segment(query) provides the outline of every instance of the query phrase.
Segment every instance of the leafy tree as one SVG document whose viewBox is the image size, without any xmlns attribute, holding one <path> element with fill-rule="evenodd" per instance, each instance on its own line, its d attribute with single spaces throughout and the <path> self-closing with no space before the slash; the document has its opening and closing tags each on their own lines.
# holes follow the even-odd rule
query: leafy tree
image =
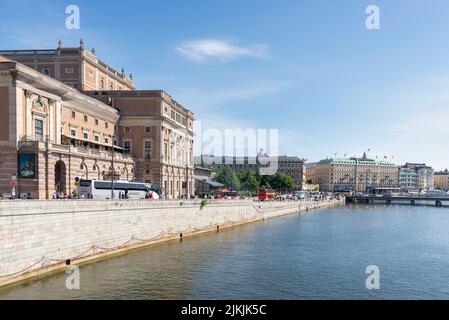
<svg viewBox="0 0 449 320">
<path fill-rule="evenodd" d="M 240 182 L 235 171 L 231 168 L 231 167 L 227 166 L 226 167 L 218 172 L 214 178 L 214 180 L 219 182 L 225 185 L 226 187 L 236 191 L 240 190 Z"/>
<path fill-rule="evenodd" d="M 241 187 L 241 191 L 242 190 L 248 191 L 253 194 L 258 192 L 260 184 L 259 178 L 260 178 L 256 171 L 254 170 L 240 170 L 237 175 L 240 182 Z"/>
<path fill-rule="evenodd" d="M 277 172 L 277 173 L 271 176 L 270 176 L 269 180 L 271 187 L 275 190 L 279 192 L 285 191 L 289 191 L 293 190 L 295 186 L 295 182 L 293 178 L 283 173 Z"/>
</svg>

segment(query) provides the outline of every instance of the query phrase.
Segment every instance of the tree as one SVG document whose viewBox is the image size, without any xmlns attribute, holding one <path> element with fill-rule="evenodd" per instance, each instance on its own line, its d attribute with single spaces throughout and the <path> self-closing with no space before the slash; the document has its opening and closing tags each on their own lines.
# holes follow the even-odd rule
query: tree
<svg viewBox="0 0 449 320">
<path fill-rule="evenodd" d="M 231 167 L 227 166 L 226 167 L 218 172 L 214 178 L 214 180 L 223 184 L 228 188 L 229 188 L 236 191 L 240 190 L 240 182 L 235 172 Z"/>
<path fill-rule="evenodd" d="M 269 181 L 270 184 L 273 189 L 279 192 L 282 192 L 289 191 L 293 190 L 295 186 L 295 182 L 293 178 L 283 173 L 278 172 L 274 175 L 270 176 Z"/>
<path fill-rule="evenodd" d="M 256 171 L 254 170 L 240 170 L 237 175 L 240 182 L 241 190 L 248 191 L 254 194 L 258 192 L 260 184 L 259 177 Z"/>
</svg>

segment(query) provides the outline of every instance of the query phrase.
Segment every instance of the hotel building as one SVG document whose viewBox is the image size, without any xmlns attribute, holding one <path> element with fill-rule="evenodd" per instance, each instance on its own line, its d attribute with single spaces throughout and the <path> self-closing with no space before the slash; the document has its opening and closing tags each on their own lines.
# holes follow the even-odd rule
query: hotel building
<svg viewBox="0 0 449 320">
<path fill-rule="evenodd" d="M 315 183 L 320 184 L 320 191 L 331 192 L 346 192 L 350 191 L 361 192 L 368 192 L 374 189 L 383 190 L 388 190 L 397 188 L 398 184 L 398 167 L 391 163 L 384 161 L 377 161 L 370 159 L 364 154 L 362 158 L 336 159 L 327 159 L 319 161 L 314 168 Z"/>
<path fill-rule="evenodd" d="M 33 198 L 50 198 L 54 192 L 70 193 L 76 190 L 75 178 L 110 180 L 114 174 L 114 179 L 144 181 L 159 185 L 163 194 L 173 198 L 183 194 L 194 194 L 193 156 L 193 114 L 161 90 L 134 90 L 132 76 L 127 77 L 122 70 L 120 74 L 97 58 L 94 51 L 86 51 L 81 40 L 79 48 L 63 48 L 61 42 L 56 50 L 24 50 L 0 51 L 0 60 L 0 195 L 14 192 L 16 197 L 23 195 Z M 114 169 L 111 161 L 114 154 Z"/>
</svg>

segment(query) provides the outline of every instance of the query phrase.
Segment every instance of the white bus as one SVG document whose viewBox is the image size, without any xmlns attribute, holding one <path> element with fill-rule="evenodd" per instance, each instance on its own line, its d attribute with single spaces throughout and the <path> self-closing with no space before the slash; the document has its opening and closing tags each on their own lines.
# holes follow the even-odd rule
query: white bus
<svg viewBox="0 0 449 320">
<path fill-rule="evenodd" d="M 145 198 L 159 199 L 158 190 L 155 186 L 145 183 L 122 181 L 114 181 L 114 199 L 147 199 Z M 83 195 L 87 199 L 111 199 L 112 181 L 86 180 L 79 180 L 78 193 L 79 196 Z"/>
</svg>

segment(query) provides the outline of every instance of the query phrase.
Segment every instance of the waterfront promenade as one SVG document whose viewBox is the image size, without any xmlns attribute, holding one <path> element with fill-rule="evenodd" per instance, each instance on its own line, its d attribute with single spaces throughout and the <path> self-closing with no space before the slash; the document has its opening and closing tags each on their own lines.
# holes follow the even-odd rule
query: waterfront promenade
<svg viewBox="0 0 449 320">
<path fill-rule="evenodd" d="M 0 261 L 0 286 L 42 275 L 49 272 L 62 269 L 68 264 L 81 264 L 160 242 L 182 239 L 186 237 L 212 231 L 216 232 L 222 229 L 313 209 L 343 204 L 344 200 L 329 199 L 320 201 L 284 201 L 260 202 L 249 200 L 172 200 L 168 201 L 128 200 L 64 200 L 50 201 L 46 200 L 0 201 L 0 247 L 4 248 Z"/>
</svg>

